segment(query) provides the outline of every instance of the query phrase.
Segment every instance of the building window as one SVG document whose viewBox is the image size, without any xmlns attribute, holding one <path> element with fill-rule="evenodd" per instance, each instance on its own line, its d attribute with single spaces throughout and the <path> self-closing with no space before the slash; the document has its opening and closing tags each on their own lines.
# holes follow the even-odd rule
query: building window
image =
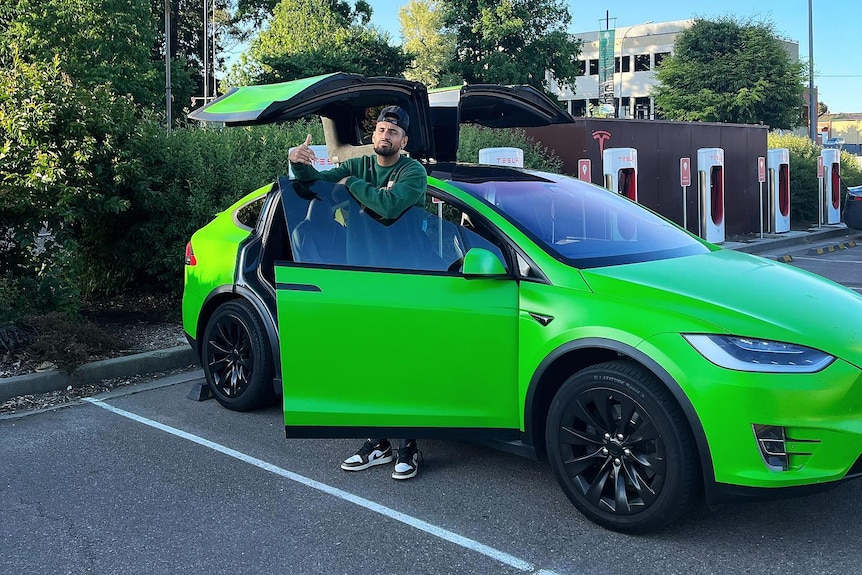
<svg viewBox="0 0 862 575">
<path fill-rule="evenodd" d="M 635 67 L 634 65 L 635 72 L 642 72 L 650 70 L 650 54 L 639 54 L 634 56 L 635 62 Z"/>
<path fill-rule="evenodd" d="M 598 59 L 590 59 L 589 62 L 589 75 L 598 75 L 599 71 L 599 63 Z"/>
<path fill-rule="evenodd" d="M 624 56 L 621 58 L 615 58 L 615 73 L 620 73 L 621 62 L 622 60 L 622 72 L 630 72 L 630 56 Z"/>
<path fill-rule="evenodd" d="M 578 60 L 576 66 L 577 64 L 577 76 L 585 76 L 586 74 L 586 61 L 584 60 Z"/>
<path fill-rule="evenodd" d="M 662 62 L 665 58 L 670 56 L 670 52 L 665 52 L 663 53 L 656 53 L 654 56 L 655 64 L 655 68 L 658 68 L 661 64 Z"/>
<path fill-rule="evenodd" d="M 649 97 L 639 97 L 635 99 L 635 108 L 634 117 L 637 119 L 650 119 L 650 107 L 651 103 Z"/>
<path fill-rule="evenodd" d="M 585 117 L 587 108 L 586 109 L 587 104 L 586 100 L 571 100 L 571 109 L 570 113 L 576 117 Z"/>
</svg>

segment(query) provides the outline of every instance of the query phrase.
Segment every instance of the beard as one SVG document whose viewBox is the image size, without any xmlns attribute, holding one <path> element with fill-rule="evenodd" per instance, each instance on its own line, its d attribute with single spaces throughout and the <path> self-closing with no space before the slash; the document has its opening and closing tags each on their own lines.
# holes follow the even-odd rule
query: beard
<svg viewBox="0 0 862 575">
<path fill-rule="evenodd" d="M 390 144 L 385 147 L 378 145 L 376 145 L 372 148 L 377 155 L 385 157 L 390 157 L 398 154 L 401 151 Z"/>
</svg>

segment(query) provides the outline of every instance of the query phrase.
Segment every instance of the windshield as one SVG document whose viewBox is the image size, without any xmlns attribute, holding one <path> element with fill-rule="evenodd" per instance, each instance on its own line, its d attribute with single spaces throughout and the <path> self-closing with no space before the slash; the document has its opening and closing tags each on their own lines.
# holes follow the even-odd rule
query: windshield
<svg viewBox="0 0 862 575">
<path fill-rule="evenodd" d="M 679 257 L 708 252 L 708 248 L 679 228 L 628 199 L 598 187 L 563 176 L 559 181 L 536 180 L 532 181 L 490 181 L 475 183 L 452 181 L 454 185 L 489 204 L 529 236 L 554 257 L 577 268 L 591 268 Z"/>
</svg>

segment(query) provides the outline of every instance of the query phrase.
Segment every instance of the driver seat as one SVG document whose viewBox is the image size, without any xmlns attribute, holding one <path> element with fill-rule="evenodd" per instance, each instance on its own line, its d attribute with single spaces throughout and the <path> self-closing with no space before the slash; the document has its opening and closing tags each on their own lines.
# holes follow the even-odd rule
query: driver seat
<svg viewBox="0 0 862 575">
<path fill-rule="evenodd" d="M 336 221 L 330 205 L 318 199 L 312 199 L 309 204 L 306 216 L 294 229 L 291 236 L 295 260 L 301 263 L 346 264 L 346 229 Z"/>
</svg>

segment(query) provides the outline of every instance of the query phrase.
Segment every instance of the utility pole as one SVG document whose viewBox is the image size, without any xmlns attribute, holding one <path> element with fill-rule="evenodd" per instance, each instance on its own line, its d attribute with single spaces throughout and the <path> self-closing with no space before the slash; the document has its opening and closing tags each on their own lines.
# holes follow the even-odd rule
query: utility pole
<svg viewBox="0 0 862 575">
<path fill-rule="evenodd" d="M 212 31 L 212 93 L 214 99 L 218 95 L 216 74 L 217 70 L 216 43 L 216 0 L 212 0 L 212 17 L 211 21 Z"/>
<path fill-rule="evenodd" d="M 205 106 L 207 102 L 209 94 L 209 38 L 208 34 L 209 28 L 208 17 L 209 9 L 207 0 L 203 0 L 203 77 L 204 81 L 203 102 Z"/>
<path fill-rule="evenodd" d="M 817 122 L 818 116 L 817 101 L 814 82 L 814 60 L 813 37 L 813 0 L 808 0 L 809 32 L 809 134 L 812 141 L 817 145 L 817 135 L 818 129 Z"/>
<path fill-rule="evenodd" d="M 165 86 L 166 108 L 166 129 L 169 134 L 172 126 L 172 96 L 171 91 L 172 87 L 171 76 L 171 38 L 170 15 L 170 0 L 165 0 L 165 71 L 166 81 Z"/>
</svg>

